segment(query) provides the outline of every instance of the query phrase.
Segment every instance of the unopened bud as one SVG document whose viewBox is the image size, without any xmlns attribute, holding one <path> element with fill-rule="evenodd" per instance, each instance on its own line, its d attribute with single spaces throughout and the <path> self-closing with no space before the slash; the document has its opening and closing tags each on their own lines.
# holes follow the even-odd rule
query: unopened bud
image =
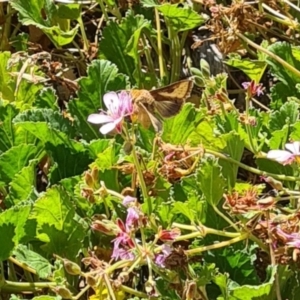
<svg viewBox="0 0 300 300">
<path fill-rule="evenodd" d="M 87 171 L 86 173 L 85 171 L 84 178 L 85 183 L 89 188 L 93 188 L 93 179 L 91 173 Z"/>
<path fill-rule="evenodd" d="M 66 269 L 67 273 L 69 273 L 71 275 L 77 275 L 81 274 L 81 270 L 80 266 L 75 263 L 72 262 L 66 259 L 63 260 L 63 261 L 65 269 Z"/>
<path fill-rule="evenodd" d="M 73 296 L 69 289 L 65 288 L 67 287 L 59 286 L 61 287 L 57 287 L 53 289 L 56 294 L 60 296 L 64 299 L 72 299 Z"/>
<path fill-rule="evenodd" d="M 99 170 L 95 167 L 94 166 L 91 172 L 91 175 L 94 183 L 97 182 L 98 182 L 99 172 Z"/>
<path fill-rule="evenodd" d="M 93 287 L 96 286 L 97 282 L 97 281 L 93 276 L 89 275 L 86 277 L 86 281 L 88 285 Z"/>
<path fill-rule="evenodd" d="M 207 61 L 203 59 L 201 59 L 200 62 L 200 66 L 202 73 L 204 77 L 205 78 L 209 78 L 210 76 L 210 67 Z"/>
<path fill-rule="evenodd" d="M 126 155 L 127 153 L 127 155 L 131 154 L 133 146 L 131 142 L 126 141 L 125 143 L 124 141 L 123 149 Z"/>
</svg>

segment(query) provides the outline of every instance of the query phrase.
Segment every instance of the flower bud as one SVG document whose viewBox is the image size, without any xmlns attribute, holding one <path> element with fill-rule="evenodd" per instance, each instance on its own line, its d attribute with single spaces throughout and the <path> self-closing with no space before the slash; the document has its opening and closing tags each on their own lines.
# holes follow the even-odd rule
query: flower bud
<svg viewBox="0 0 300 300">
<path fill-rule="evenodd" d="M 72 299 L 73 296 L 69 289 L 65 288 L 67 287 L 59 286 L 61 287 L 56 287 L 53 289 L 56 294 L 60 296 L 64 299 Z"/>
<path fill-rule="evenodd" d="M 86 277 L 86 281 L 88 285 L 93 287 L 96 286 L 97 282 L 97 281 L 93 276 L 89 275 Z"/>
<path fill-rule="evenodd" d="M 200 66 L 202 73 L 204 77 L 205 78 L 209 78 L 210 76 L 210 67 L 207 61 L 203 59 L 201 59 L 200 62 Z"/>
<path fill-rule="evenodd" d="M 66 269 L 67 273 L 69 273 L 71 275 L 77 275 L 81 274 L 81 270 L 80 266 L 75 263 L 72 262 L 66 259 L 63 260 L 63 261 L 65 269 Z"/>
<path fill-rule="evenodd" d="M 85 172 L 84 176 L 84 180 L 86 184 L 89 188 L 93 188 L 94 184 L 93 178 L 90 172 L 86 171 L 88 172 Z"/>
</svg>

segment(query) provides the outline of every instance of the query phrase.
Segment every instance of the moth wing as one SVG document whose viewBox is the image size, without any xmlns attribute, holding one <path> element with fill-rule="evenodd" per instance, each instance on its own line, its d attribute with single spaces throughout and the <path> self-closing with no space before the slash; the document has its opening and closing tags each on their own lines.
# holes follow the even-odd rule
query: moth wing
<svg viewBox="0 0 300 300">
<path fill-rule="evenodd" d="M 176 100 L 180 101 L 184 101 L 189 97 L 190 97 L 192 89 L 194 84 L 192 80 L 190 79 L 186 79 L 171 84 L 167 86 L 157 89 L 150 91 L 150 93 L 154 98 L 157 102 L 164 101 L 176 101 Z"/>
<path fill-rule="evenodd" d="M 140 103 L 138 104 L 140 112 L 138 115 L 138 122 L 144 126 L 144 127 L 149 128 L 150 124 L 152 124 L 156 132 L 160 132 L 162 129 L 162 125 L 161 121 L 156 118 L 144 105 L 143 103 Z"/>
<path fill-rule="evenodd" d="M 159 114 L 163 117 L 167 118 L 176 115 L 181 109 L 186 99 L 190 96 L 193 86 L 193 81 L 189 79 L 186 79 L 158 89 L 150 91 L 150 93 L 155 100 L 155 106 Z"/>
</svg>

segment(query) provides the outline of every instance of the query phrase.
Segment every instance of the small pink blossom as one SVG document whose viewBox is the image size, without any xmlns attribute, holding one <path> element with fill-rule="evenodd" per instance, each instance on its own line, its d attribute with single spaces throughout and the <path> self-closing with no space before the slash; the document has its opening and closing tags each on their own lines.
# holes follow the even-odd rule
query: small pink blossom
<svg viewBox="0 0 300 300">
<path fill-rule="evenodd" d="M 127 207 L 132 203 L 134 203 L 138 200 L 136 198 L 129 196 L 125 196 L 123 199 L 122 204 Z"/>
<path fill-rule="evenodd" d="M 286 150 L 270 150 L 267 154 L 267 158 L 270 159 L 274 160 L 284 165 L 291 164 L 295 161 L 296 161 L 300 160 L 300 143 L 298 140 L 297 142 L 289 143 L 285 145 Z"/>
<path fill-rule="evenodd" d="M 88 116 L 88 122 L 95 124 L 105 124 L 100 127 L 100 131 L 103 135 L 114 131 L 118 133 L 122 133 L 122 122 L 125 117 L 131 115 L 133 112 L 133 108 L 132 99 L 129 93 L 125 91 L 121 91 L 120 93 L 112 92 L 106 93 L 103 98 L 103 102 L 107 108 L 107 113 L 102 110 L 97 114 L 92 114 Z"/>
<path fill-rule="evenodd" d="M 276 228 L 276 231 L 282 236 L 286 238 L 286 244 L 292 247 L 300 249 L 300 233 L 296 233 L 296 232 L 289 234 L 285 232 L 280 228 Z"/>
<path fill-rule="evenodd" d="M 138 220 L 139 222 L 140 216 L 139 211 L 137 207 L 129 207 L 127 210 L 126 227 L 129 230 L 133 225 L 134 227 L 138 225 Z"/>
<path fill-rule="evenodd" d="M 161 248 L 161 253 L 156 256 L 155 259 L 155 263 L 160 267 L 164 268 L 165 266 L 165 261 L 168 256 L 172 253 L 172 249 L 169 245 L 165 244 L 163 244 Z"/>
<path fill-rule="evenodd" d="M 245 90 L 247 90 L 248 94 L 252 97 L 257 95 L 258 96 L 262 95 L 263 93 L 263 89 L 262 84 L 256 84 L 255 81 L 252 80 L 251 82 L 243 82 L 242 85 Z"/>
</svg>

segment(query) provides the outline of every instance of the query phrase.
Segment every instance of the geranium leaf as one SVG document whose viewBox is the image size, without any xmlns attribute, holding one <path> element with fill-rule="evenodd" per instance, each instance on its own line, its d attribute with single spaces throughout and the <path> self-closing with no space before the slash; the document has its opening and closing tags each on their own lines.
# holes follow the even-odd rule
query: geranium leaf
<svg viewBox="0 0 300 300">
<path fill-rule="evenodd" d="M 61 256 L 74 260 L 79 250 L 82 246 L 82 241 L 86 233 L 86 228 L 84 228 L 82 224 L 75 220 L 75 211 L 68 195 L 62 187 L 55 186 L 50 189 L 40 198 L 35 202 L 32 213 L 31 218 L 37 221 L 37 238 L 44 243 L 43 250 L 47 253 L 51 255 L 55 253 Z"/>
<path fill-rule="evenodd" d="M 23 25 L 33 25 L 41 29 L 57 47 L 62 46 L 68 44 L 73 41 L 74 38 L 77 33 L 78 27 L 79 26 L 75 26 L 72 30 L 62 30 L 59 22 L 58 15 L 58 11 L 56 6 L 53 1 L 49 0 L 38 1 L 32 0 L 15 0 L 11 2 L 12 7 L 17 10 L 19 14 L 19 18 Z M 46 17 L 43 17 L 42 10 Z"/>
</svg>

